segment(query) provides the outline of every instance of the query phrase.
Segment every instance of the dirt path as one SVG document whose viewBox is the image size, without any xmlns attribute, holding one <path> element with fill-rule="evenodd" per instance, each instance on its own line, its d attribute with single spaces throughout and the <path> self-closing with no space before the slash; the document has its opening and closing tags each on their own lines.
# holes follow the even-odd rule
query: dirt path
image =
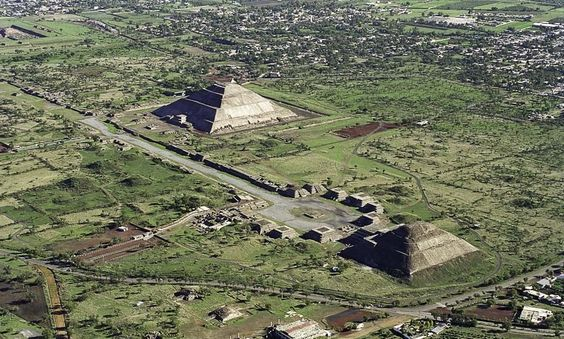
<svg viewBox="0 0 564 339">
<path fill-rule="evenodd" d="M 320 122 L 316 123 L 313 123 L 302 126 L 301 127 L 302 128 L 306 128 L 319 126 L 328 124 L 340 121 L 353 119 L 355 117 L 340 117 L 342 118 L 338 118 Z M 273 134 L 278 134 L 293 130 L 298 130 L 301 128 L 295 125 L 294 127 L 291 127 L 271 132 Z"/>
<path fill-rule="evenodd" d="M 485 240 L 473 229 L 471 224 L 455 215 L 447 215 L 450 218 L 463 228 L 466 229 L 475 234 L 484 246 L 489 249 L 494 256 L 496 261 L 496 265 L 493 271 L 485 277 L 482 278 L 482 282 L 486 282 L 497 275 L 502 267 L 503 259 L 497 248 Z M 420 191 L 421 199 L 415 203 L 423 202 L 430 211 L 440 214 L 442 212 L 433 206 L 429 200 L 421 179 L 418 175 L 397 166 L 390 164 L 384 164 L 404 173 L 413 178 L 419 191 Z M 358 155 L 357 152 L 360 147 L 372 133 L 370 133 L 361 140 L 356 146 L 350 154 Z M 350 160 L 350 156 L 347 156 L 345 165 L 348 165 L 348 161 Z M 377 160 L 373 159 L 374 161 L 378 162 Z"/>
<path fill-rule="evenodd" d="M 52 326 L 55 331 L 56 338 L 69 338 L 66 328 L 65 312 L 62 306 L 58 290 L 58 286 L 53 273 L 49 268 L 39 265 L 35 265 L 35 268 L 40 272 L 44 279 L 46 290 L 46 300 L 50 310 Z"/>
<path fill-rule="evenodd" d="M 343 181 L 343 185 L 344 184 L 344 180 L 346 177 L 345 173 L 349 169 L 349 165 L 352 157 L 357 155 L 358 150 L 362 145 L 370 136 L 379 131 L 382 127 L 382 122 L 379 122 L 378 126 L 376 129 L 362 137 L 361 138 L 357 144 L 356 144 L 351 152 L 345 155 L 345 156 L 342 163 L 342 169 L 340 172 L 341 174 L 336 181 L 339 182 Z"/>
</svg>

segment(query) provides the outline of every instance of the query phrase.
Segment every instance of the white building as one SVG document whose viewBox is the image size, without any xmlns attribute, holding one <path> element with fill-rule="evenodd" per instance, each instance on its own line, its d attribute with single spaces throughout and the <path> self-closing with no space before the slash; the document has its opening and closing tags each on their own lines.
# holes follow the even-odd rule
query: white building
<svg viewBox="0 0 564 339">
<path fill-rule="evenodd" d="M 538 324 L 553 316 L 552 312 L 548 310 L 528 306 L 524 306 L 521 312 L 519 319 L 530 322 L 534 324 Z"/>
<path fill-rule="evenodd" d="M 312 320 L 305 319 L 301 319 L 288 324 L 280 325 L 276 325 L 271 332 L 271 336 L 276 339 L 310 339 L 322 337 L 331 335 L 329 331 L 322 329 L 318 323 Z"/>
</svg>

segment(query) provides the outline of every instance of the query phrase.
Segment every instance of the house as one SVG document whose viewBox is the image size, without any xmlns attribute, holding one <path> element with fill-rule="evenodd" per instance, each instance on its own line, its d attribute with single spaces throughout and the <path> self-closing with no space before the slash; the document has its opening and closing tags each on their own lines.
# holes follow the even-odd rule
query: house
<svg viewBox="0 0 564 339">
<path fill-rule="evenodd" d="M 324 196 L 325 197 L 328 199 L 334 200 L 337 201 L 342 201 L 346 199 L 348 195 L 344 190 L 337 188 L 332 188 L 327 191 Z"/>
<path fill-rule="evenodd" d="M 554 294 L 548 294 L 538 291 L 534 290 L 532 286 L 525 286 L 523 293 L 526 295 L 543 302 L 547 302 L 553 304 L 557 304 L 562 305 L 562 297 L 558 295 Z"/>
<path fill-rule="evenodd" d="M 345 202 L 347 205 L 359 208 L 363 208 L 366 204 L 374 202 L 374 198 L 371 196 L 361 192 L 362 193 L 353 194 L 346 197 Z"/>
<path fill-rule="evenodd" d="M 305 319 L 301 319 L 287 324 L 280 325 L 276 325 L 269 329 L 269 333 L 268 337 L 274 339 L 310 339 L 328 336 L 330 336 L 330 332 L 321 328 L 321 326 L 316 322 L 312 320 Z"/>
<path fill-rule="evenodd" d="M 526 321 L 536 325 L 542 323 L 547 319 L 553 316 L 552 311 L 546 310 L 541 308 L 537 308 L 528 306 L 524 306 L 519 317 L 520 320 Z"/>
<path fill-rule="evenodd" d="M 340 234 L 334 229 L 326 226 L 323 226 L 318 228 L 310 230 L 302 236 L 304 239 L 308 239 L 313 240 L 320 243 L 325 243 L 337 240 L 341 238 Z"/>
<path fill-rule="evenodd" d="M 124 232 L 128 231 L 128 227 L 126 226 L 120 226 L 115 229 L 119 232 Z"/>
<path fill-rule="evenodd" d="M 237 309 L 233 307 L 227 306 L 223 306 L 207 314 L 212 318 L 222 322 L 226 322 L 233 319 L 243 316 L 243 314 Z"/>
<path fill-rule="evenodd" d="M 269 232 L 267 235 L 272 238 L 277 239 L 292 239 L 298 236 L 297 232 L 291 228 L 286 226 L 281 226 Z"/>
<path fill-rule="evenodd" d="M 264 235 L 270 232 L 276 228 L 277 226 L 276 224 L 268 220 L 264 219 L 258 219 L 250 224 L 251 230 L 256 232 L 260 234 L 260 235 Z"/>
</svg>

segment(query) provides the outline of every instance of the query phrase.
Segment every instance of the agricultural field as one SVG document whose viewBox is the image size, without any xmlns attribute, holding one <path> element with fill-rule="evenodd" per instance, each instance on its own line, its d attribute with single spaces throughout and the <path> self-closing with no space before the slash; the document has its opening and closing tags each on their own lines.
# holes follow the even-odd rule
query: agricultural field
<svg viewBox="0 0 564 339">
<path fill-rule="evenodd" d="M 236 165 L 281 183 L 324 182 L 343 187 L 348 191 L 362 191 L 378 197 L 392 214 L 414 215 L 415 219 L 434 220 L 441 214 L 456 215 L 476 225 L 474 230 L 489 246 L 507 257 L 507 269 L 520 271 L 528 268 L 521 265 L 514 266 L 514 259 L 521 258 L 529 262 L 549 262 L 558 255 L 562 234 L 556 230 L 562 221 L 559 209 L 562 201 L 557 192 L 562 190 L 561 160 L 558 155 L 558 147 L 563 141 L 559 127 L 548 124 L 525 123 L 510 119 L 520 119 L 542 104 L 542 99 L 531 97 L 516 109 L 511 95 L 501 92 L 493 93 L 474 87 L 453 84 L 437 89 L 437 95 L 422 89 L 432 86 L 427 79 L 381 81 L 374 96 L 364 83 L 355 88 L 351 83 L 330 89 L 312 88 L 309 93 L 319 101 L 324 97 L 329 98 L 333 107 L 365 112 L 354 119 L 379 120 L 385 117 L 389 123 L 396 123 L 401 127 L 356 138 L 343 138 L 337 135 L 344 127 L 363 126 L 362 122 L 343 120 L 315 126 L 261 133 L 266 140 L 261 145 L 272 145 L 270 152 L 264 147 L 260 153 L 281 151 L 277 156 L 261 159 L 237 160 Z M 225 140 L 218 156 L 227 153 L 226 147 L 232 145 L 235 151 L 252 149 L 242 136 L 232 143 L 229 136 L 220 138 Z M 402 82 L 414 89 L 399 96 L 397 88 Z M 356 93 L 350 103 L 343 103 L 339 93 Z M 419 179 L 430 203 L 426 206 L 417 183 Z M 292 88 L 287 85 L 267 84 L 267 90 Z M 282 150 L 290 148 L 303 147 L 303 151 L 284 154 Z M 425 112 L 409 110 L 421 106 L 425 102 L 430 102 Z M 427 119 L 430 126 L 418 127 L 414 122 Z M 500 99 L 502 104 L 492 107 L 491 101 Z M 518 135 L 520 147 L 514 147 Z M 542 191 L 542 197 L 536 193 Z"/>
<path fill-rule="evenodd" d="M 327 316 L 342 311 L 341 307 L 303 302 L 289 298 L 283 298 L 210 288 L 202 288 L 178 285 L 168 285 L 150 286 L 117 284 L 102 284 L 79 280 L 68 277 L 62 277 L 63 300 L 71 310 L 69 331 L 75 337 L 126 336 L 141 336 L 156 330 L 166 336 L 180 336 L 189 334 L 199 338 L 212 338 L 263 333 L 265 327 L 278 321 L 289 322 L 296 319 L 299 315 L 320 321 Z M 242 317 L 230 321 L 225 324 L 209 318 L 208 313 L 225 305 L 240 309 Z M 192 301 L 183 300 L 174 295 L 183 288 L 194 290 L 203 297 Z"/>
<path fill-rule="evenodd" d="M 221 206 L 226 198 L 220 186 L 199 175 L 188 175 L 177 167 L 133 150 L 120 151 L 110 142 L 95 141 L 90 133 L 76 123 L 78 113 L 47 103 L 43 100 L 21 92 L 13 86 L 3 85 L 0 100 L 7 102 L 2 117 L 11 122 L 18 119 L 25 120 L 21 112 L 27 112 L 25 116 L 40 113 L 38 123 L 26 129 L 26 133 L 7 131 L 0 141 L 15 149 L 18 153 L 4 153 L 0 159 L 0 172 L 5 179 L 0 185 L 0 233 L 10 246 L 17 249 L 44 249 L 60 241 L 101 233 L 109 225 L 118 220 L 148 227 L 163 225 L 180 217 L 182 213 L 175 205 L 175 200 L 189 196 L 210 207 Z M 21 139 L 24 135 L 30 139 Z M 208 198 L 214 196 L 214 201 Z"/>
<path fill-rule="evenodd" d="M 363 295 L 364 302 L 391 302 L 395 300 L 402 304 L 411 302 L 412 295 L 418 295 L 421 300 L 430 298 L 447 284 L 453 290 L 463 290 L 469 281 L 479 281 L 493 270 L 494 260 L 487 256 L 478 258 L 472 261 L 472 269 L 465 268 L 461 270 L 458 264 L 448 265 L 434 272 L 416 279 L 410 284 L 374 270 L 370 270 L 343 259 L 337 255 L 344 245 L 336 243 L 321 244 L 305 240 L 272 240 L 249 231 L 245 225 L 226 228 L 208 235 L 203 235 L 191 228 L 178 228 L 166 236 L 168 240 L 180 247 L 163 247 L 133 255 L 116 262 L 101 266 L 100 270 L 118 276 L 187 278 L 197 281 L 209 280 L 225 282 L 234 282 L 253 285 L 258 284 L 288 289 L 325 290 L 329 293 L 339 294 L 343 293 Z M 339 272 L 332 272 L 331 267 L 339 267 Z M 346 286 L 355 286 L 354 291 L 348 291 Z M 136 265 L 141 261 L 143 266 Z"/>
<path fill-rule="evenodd" d="M 13 335 L 24 329 L 33 329 L 42 332 L 48 333 L 49 323 L 43 288 L 38 273 L 22 261 L 2 256 L 0 258 L 0 270 L 2 274 L 0 278 L 0 337 Z"/>
<path fill-rule="evenodd" d="M 270 323 L 292 321 L 301 315 L 339 332 L 370 313 L 316 302 L 323 299 L 341 305 L 401 307 L 404 313 L 387 317 L 374 330 L 348 334 L 352 337 L 389 338 L 392 319 L 405 322 L 437 301 L 453 307 L 454 294 L 479 296 L 487 288 L 527 272 L 548 267 L 562 258 L 564 189 L 562 120 L 564 116 L 561 37 L 564 31 L 564 7 L 557 1 L 469 0 L 358 1 L 325 3 L 257 0 L 229 3 L 212 0 L 175 3 L 111 1 L 64 3 L 65 13 L 21 4 L 5 6 L 0 4 L 0 51 L 0 298 L 0 338 L 11 338 L 24 328 L 47 331 L 52 327 L 42 279 L 34 267 L 52 268 L 56 279 L 50 286 L 61 297 L 71 338 L 140 337 L 158 332 L 165 337 L 224 338 L 262 335 Z M 164 153 L 176 146 L 282 186 L 323 185 L 372 196 L 384 207 L 377 230 L 425 220 L 480 249 L 403 279 L 339 256 L 349 244 L 338 242 L 319 243 L 302 239 L 273 239 L 250 230 L 253 215 L 270 219 L 278 226 L 303 218 L 313 225 L 340 221 L 367 213 L 317 196 L 295 201 L 266 191 L 179 154 Z M 155 117 L 152 111 L 215 82 L 236 83 L 298 114 L 296 120 L 232 132 L 208 135 L 189 125 Z M 213 232 L 188 218 L 205 205 L 213 214 L 236 206 L 243 217 Z M 510 338 L 510 332 L 453 326 L 439 336 L 446 338 Z M 472 306 L 469 312 L 486 321 L 510 321 L 514 311 L 501 304 L 494 307 Z M 244 316 L 224 324 L 209 318 L 208 312 L 225 305 L 237 307 Z M 174 294 L 184 287 L 197 290 L 202 298 L 187 302 Z M 247 193 L 256 201 L 247 205 L 239 202 Z M 309 218 L 318 211 L 334 214 Z M 256 202 L 270 206 L 258 212 Z M 257 295 L 256 286 L 269 289 Z"/>
<path fill-rule="evenodd" d="M 15 223 L 21 223 L 28 227 L 28 234 L 13 239 L 10 243 L 17 247 L 30 248 L 40 244 L 45 246 L 70 237 L 74 238 L 101 232 L 114 221 L 118 220 L 122 223 L 128 222 L 151 228 L 166 224 L 179 218 L 182 213 L 177 207 L 183 196 L 190 196 L 198 200 L 199 204 L 214 207 L 220 206 L 227 199 L 219 186 L 198 175 L 188 175 L 176 168 L 165 164 L 135 151 L 122 152 L 109 145 L 94 145 L 88 146 L 76 154 L 82 160 L 64 175 L 59 173 L 58 179 L 38 187 L 30 187 L 17 191 L 6 191 L 7 196 L 19 202 L 18 206 L 8 206 L 0 207 L 1 213 Z M 149 178 L 145 173 L 152 173 Z"/>
</svg>

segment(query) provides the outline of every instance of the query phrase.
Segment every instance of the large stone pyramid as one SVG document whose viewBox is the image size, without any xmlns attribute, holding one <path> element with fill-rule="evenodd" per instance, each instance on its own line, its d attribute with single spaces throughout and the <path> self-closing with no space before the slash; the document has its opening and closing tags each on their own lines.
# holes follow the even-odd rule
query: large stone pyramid
<svg viewBox="0 0 564 339">
<path fill-rule="evenodd" d="M 208 133 L 217 133 L 230 132 L 293 119 L 298 116 L 288 109 L 281 107 L 253 92 L 235 83 L 215 84 L 202 90 L 193 93 L 168 105 L 162 107 L 153 112 L 153 113 L 174 123 L 181 125 L 191 124 L 197 130 Z"/>
<path fill-rule="evenodd" d="M 470 253 L 478 251 L 476 247 L 450 233 L 438 228 L 430 223 L 419 222 L 409 225 L 402 225 L 390 231 L 369 236 L 358 241 L 352 246 L 341 252 L 342 256 L 353 259 L 366 265 L 384 270 L 396 276 L 409 277 L 416 273 L 432 267 L 440 265 L 456 258 L 462 257 Z"/>
</svg>

